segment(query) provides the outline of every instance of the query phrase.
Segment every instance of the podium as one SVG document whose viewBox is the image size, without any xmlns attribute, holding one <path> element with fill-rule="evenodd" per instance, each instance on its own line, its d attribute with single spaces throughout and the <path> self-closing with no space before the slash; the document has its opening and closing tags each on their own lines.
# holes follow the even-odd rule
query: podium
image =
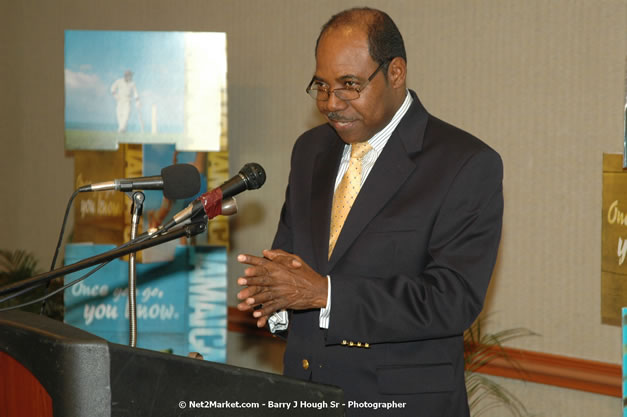
<svg viewBox="0 0 627 417">
<path fill-rule="evenodd" d="M 238 367 L 115 344 L 84 331 L 49 318 L 19 311 L 0 312 L 0 415 L 4 417 L 24 416 L 61 417 L 128 417 L 273 416 L 344 416 L 343 394 L 340 388 L 302 381 L 282 376 Z"/>
</svg>

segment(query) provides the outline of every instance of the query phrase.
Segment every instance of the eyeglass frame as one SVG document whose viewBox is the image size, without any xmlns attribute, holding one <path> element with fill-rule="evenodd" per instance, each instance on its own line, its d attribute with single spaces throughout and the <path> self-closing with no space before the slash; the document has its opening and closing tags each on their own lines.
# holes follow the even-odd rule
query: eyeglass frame
<svg viewBox="0 0 627 417">
<path fill-rule="evenodd" d="M 343 101 L 352 101 L 360 98 L 360 93 L 367 87 L 377 74 L 384 66 L 390 60 L 386 60 L 381 63 L 375 70 L 367 79 L 367 80 L 363 85 L 358 88 L 344 88 L 327 89 L 327 99 L 319 99 L 315 97 L 311 96 L 309 92 L 314 90 L 319 91 L 324 91 L 317 88 L 312 90 L 312 84 L 316 81 L 315 76 L 312 79 L 306 89 L 306 93 L 313 99 L 317 101 L 329 101 L 332 92 L 339 99 Z M 358 95 L 352 99 L 345 99 L 340 97 L 335 93 L 339 90 L 356 91 Z"/>
</svg>

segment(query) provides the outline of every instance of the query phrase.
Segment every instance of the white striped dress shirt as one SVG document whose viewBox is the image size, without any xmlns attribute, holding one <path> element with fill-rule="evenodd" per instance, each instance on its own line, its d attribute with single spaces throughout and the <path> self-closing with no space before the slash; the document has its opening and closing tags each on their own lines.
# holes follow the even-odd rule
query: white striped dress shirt
<svg viewBox="0 0 627 417">
<path fill-rule="evenodd" d="M 394 131 L 409 108 L 413 100 L 408 90 L 405 99 L 402 105 L 397 111 L 390 122 L 380 131 L 367 141 L 372 148 L 362 159 L 361 187 L 364 184 L 374 165 Z M 331 281 L 330 276 L 327 276 L 328 282 L 327 308 L 321 308 L 319 324 L 320 328 L 328 329 L 331 309 Z M 335 191 L 347 170 L 350 161 L 351 145 L 347 144 L 344 147 L 343 153 L 335 183 Z"/>
</svg>

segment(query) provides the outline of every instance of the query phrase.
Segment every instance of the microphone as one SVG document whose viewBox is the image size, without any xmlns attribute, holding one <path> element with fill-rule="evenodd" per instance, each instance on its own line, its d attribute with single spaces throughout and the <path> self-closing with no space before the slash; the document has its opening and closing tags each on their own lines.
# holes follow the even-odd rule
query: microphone
<svg viewBox="0 0 627 417">
<path fill-rule="evenodd" d="M 265 182 L 266 178 L 265 170 L 258 163 L 247 163 L 239 172 L 239 173 L 218 187 L 203 194 L 185 208 L 173 216 L 172 220 L 159 229 L 160 232 L 166 231 L 172 227 L 192 219 L 196 215 L 204 210 L 204 213 L 210 220 L 220 214 L 230 215 L 237 211 L 237 207 L 235 201 L 232 197 L 246 190 L 257 189 L 261 187 Z M 235 211 L 231 211 L 234 204 Z"/>
<path fill-rule="evenodd" d="M 171 200 L 183 199 L 192 197 L 200 191 L 200 175 L 197 169 L 191 164 L 176 164 L 162 168 L 160 176 L 152 176 L 123 179 L 118 179 L 106 182 L 102 182 L 80 187 L 78 191 L 81 192 L 102 191 L 113 190 L 127 192 L 135 190 L 163 190 L 164 197 Z"/>
<path fill-rule="evenodd" d="M 239 173 L 218 187 L 222 192 L 222 198 L 228 198 L 247 190 L 259 189 L 265 182 L 266 178 L 266 173 L 262 166 L 256 163 L 247 163 L 240 169 Z"/>
</svg>

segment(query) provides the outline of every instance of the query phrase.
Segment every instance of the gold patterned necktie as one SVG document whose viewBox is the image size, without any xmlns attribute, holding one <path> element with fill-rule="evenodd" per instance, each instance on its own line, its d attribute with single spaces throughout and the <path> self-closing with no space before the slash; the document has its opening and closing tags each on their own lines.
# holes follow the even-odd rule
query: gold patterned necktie
<svg viewBox="0 0 627 417">
<path fill-rule="evenodd" d="M 372 148 L 368 142 L 362 142 L 351 145 L 351 154 L 348 168 L 334 194 L 331 216 L 329 247 L 328 257 L 330 258 L 344 223 L 361 187 L 362 159 Z"/>
</svg>

